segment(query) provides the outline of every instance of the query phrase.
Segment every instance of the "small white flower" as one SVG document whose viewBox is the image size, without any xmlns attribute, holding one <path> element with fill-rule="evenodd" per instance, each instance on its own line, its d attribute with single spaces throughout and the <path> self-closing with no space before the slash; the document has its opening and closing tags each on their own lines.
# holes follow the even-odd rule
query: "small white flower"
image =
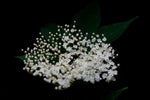
<svg viewBox="0 0 150 100">
<path fill-rule="evenodd" d="M 108 75 L 105 73 L 103 75 L 102 73 L 102 78 L 105 79 L 106 79 Z"/>
<path fill-rule="evenodd" d="M 73 33 L 75 30 L 73 29 L 69 30 Z"/>
<path fill-rule="evenodd" d="M 105 36 L 102 40 L 105 41 L 107 40 Z"/>
<path fill-rule="evenodd" d="M 64 39 L 64 41 L 68 41 L 69 40 L 69 36 L 65 36 Z"/>
<path fill-rule="evenodd" d="M 65 50 L 70 51 L 73 49 L 70 47 L 69 47 Z"/>
<path fill-rule="evenodd" d="M 96 73 L 94 77 L 97 82 L 101 81 L 100 80 L 100 76 L 99 73 Z"/>
<path fill-rule="evenodd" d="M 75 28 L 75 25 L 73 25 L 73 28 Z"/>
</svg>

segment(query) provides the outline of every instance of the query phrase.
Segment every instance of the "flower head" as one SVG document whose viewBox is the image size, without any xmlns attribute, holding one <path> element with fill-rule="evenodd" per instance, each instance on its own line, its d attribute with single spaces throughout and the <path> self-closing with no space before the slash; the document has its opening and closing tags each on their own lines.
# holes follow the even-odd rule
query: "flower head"
<svg viewBox="0 0 150 100">
<path fill-rule="evenodd" d="M 86 33 L 84 35 L 80 29 L 76 29 L 76 25 L 68 26 L 70 25 L 65 24 L 65 26 L 58 26 L 58 31 L 57 33 L 53 33 L 49 32 L 49 39 L 45 40 L 43 35 L 40 33 L 41 34 L 41 38 L 37 38 L 37 43 L 33 43 L 34 47 L 33 49 L 27 48 L 27 50 L 22 50 L 24 51 L 26 60 L 24 60 L 25 65 L 26 65 L 23 69 L 28 71 L 29 72 L 33 73 L 34 77 L 36 75 L 43 76 L 45 81 L 49 83 L 57 84 L 59 85 L 54 88 L 57 89 L 67 88 L 71 86 L 71 82 L 82 79 L 83 81 L 88 82 L 94 83 L 95 81 L 98 82 L 103 79 L 104 80 L 108 81 L 115 80 L 115 75 L 117 75 L 117 71 L 116 69 L 117 67 L 111 59 L 115 57 L 114 50 L 110 45 L 104 42 L 108 40 L 106 38 L 103 34 L 101 39 L 99 34 L 93 33 L 92 34 Z M 62 30 L 66 33 L 60 33 L 61 31 Z M 87 35 L 92 35 L 88 38 Z M 75 25 L 76 21 L 74 21 Z"/>
</svg>

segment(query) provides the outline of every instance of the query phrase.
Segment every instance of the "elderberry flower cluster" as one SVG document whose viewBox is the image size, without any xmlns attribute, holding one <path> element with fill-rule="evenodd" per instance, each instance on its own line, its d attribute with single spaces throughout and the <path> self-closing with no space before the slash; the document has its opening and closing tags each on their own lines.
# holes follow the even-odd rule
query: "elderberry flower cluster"
<svg viewBox="0 0 150 100">
<path fill-rule="evenodd" d="M 103 34 L 101 35 L 94 33 L 91 34 L 87 33 L 82 33 L 81 29 L 76 29 L 75 25 L 76 21 L 74 21 L 74 24 L 69 26 L 70 25 L 65 24 L 64 26 L 58 26 L 58 29 L 56 33 L 53 33 L 49 32 L 49 39 L 45 39 L 43 35 L 40 32 L 41 36 L 40 38 L 36 38 L 36 43 L 33 43 L 34 47 L 33 49 L 28 48 L 25 50 L 21 49 L 23 50 L 25 54 L 25 58 L 24 62 L 25 66 L 23 69 L 28 71 L 29 72 L 33 73 L 34 76 L 38 75 L 43 77 L 46 82 L 56 84 L 55 90 L 56 89 L 61 89 L 70 87 L 71 83 L 77 80 L 82 80 L 86 82 L 90 82 L 94 84 L 95 82 L 99 82 L 101 80 L 105 80 L 108 82 L 112 80 L 114 81 L 115 79 L 114 75 L 117 75 L 117 71 L 116 69 L 119 64 L 117 65 L 111 60 L 115 58 L 114 50 L 110 45 L 110 44 L 105 43 L 107 40 L 105 36 Z"/>
</svg>

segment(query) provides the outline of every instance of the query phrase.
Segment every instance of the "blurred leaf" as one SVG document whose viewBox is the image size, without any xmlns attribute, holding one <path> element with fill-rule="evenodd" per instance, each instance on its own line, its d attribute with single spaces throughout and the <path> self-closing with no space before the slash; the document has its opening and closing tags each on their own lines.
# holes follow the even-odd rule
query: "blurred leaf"
<svg viewBox="0 0 150 100">
<path fill-rule="evenodd" d="M 53 34 L 57 32 L 57 24 L 55 23 L 49 23 L 40 28 L 40 30 L 42 34 L 45 38 L 45 39 L 49 39 L 49 32 L 51 32 Z"/>
<path fill-rule="evenodd" d="M 113 24 L 106 26 L 104 26 L 99 29 L 98 28 L 98 33 L 103 34 L 105 34 L 103 35 L 107 38 L 107 42 L 109 43 L 114 41 L 120 37 L 128 27 L 134 20 L 138 18 L 139 17 L 136 17 L 129 20 L 130 21 L 121 22 Z"/>
<path fill-rule="evenodd" d="M 128 89 L 128 87 L 124 87 L 124 88 L 114 91 L 112 91 L 107 95 L 106 100 L 115 100 L 121 93 L 127 89 Z"/>
<path fill-rule="evenodd" d="M 16 56 L 14 57 L 22 60 L 25 60 L 25 55 L 21 55 L 23 56 Z"/>
<path fill-rule="evenodd" d="M 93 1 L 89 3 L 86 7 L 79 11 L 73 18 L 73 20 L 76 20 L 76 25 L 77 29 L 81 29 L 83 33 L 87 32 L 92 33 L 92 32 L 96 32 L 97 29 L 100 24 L 100 18 L 101 20 L 100 15 L 100 10 L 97 0 L 93 0 Z"/>
</svg>

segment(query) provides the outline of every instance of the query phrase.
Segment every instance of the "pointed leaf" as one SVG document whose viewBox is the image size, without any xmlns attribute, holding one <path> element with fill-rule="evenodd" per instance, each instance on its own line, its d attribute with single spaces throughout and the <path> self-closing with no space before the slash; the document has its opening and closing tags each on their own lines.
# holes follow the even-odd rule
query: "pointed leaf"
<svg viewBox="0 0 150 100">
<path fill-rule="evenodd" d="M 127 89 L 128 89 L 128 87 L 124 87 L 124 88 L 114 91 L 111 92 L 107 95 L 106 100 L 115 100 L 121 93 Z"/>
<path fill-rule="evenodd" d="M 22 60 L 25 60 L 25 58 L 26 60 L 25 55 L 21 55 L 23 56 L 16 56 L 14 57 Z"/>
<path fill-rule="evenodd" d="M 86 7 L 81 10 L 74 16 L 73 20 L 76 20 L 76 26 L 77 28 L 82 30 L 82 32 L 90 32 L 88 33 L 96 32 L 97 29 L 100 24 L 100 10 L 97 0 L 93 0 L 93 1 L 86 6 Z"/>
<path fill-rule="evenodd" d="M 57 32 L 57 24 L 53 23 L 49 23 L 40 28 L 41 34 L 46 38 L 44 39 L 49 39 L 49 32 L 51 32 L 53 34 Z"/>
<path fill-rule="evenodd" d="M 120 37 L 132 22 L 136 19 L 138 18 L 136 16 L 135 18 L 128 20 L 130 21 L 121 22 L 113 24 L 106 26 L 104 26 L 99 29 L 98 28 L 98 33 L 103 34 L 104 34 L 107 39 L 108 44 L 109 43 L 114 41 Z"/>
</svg>

